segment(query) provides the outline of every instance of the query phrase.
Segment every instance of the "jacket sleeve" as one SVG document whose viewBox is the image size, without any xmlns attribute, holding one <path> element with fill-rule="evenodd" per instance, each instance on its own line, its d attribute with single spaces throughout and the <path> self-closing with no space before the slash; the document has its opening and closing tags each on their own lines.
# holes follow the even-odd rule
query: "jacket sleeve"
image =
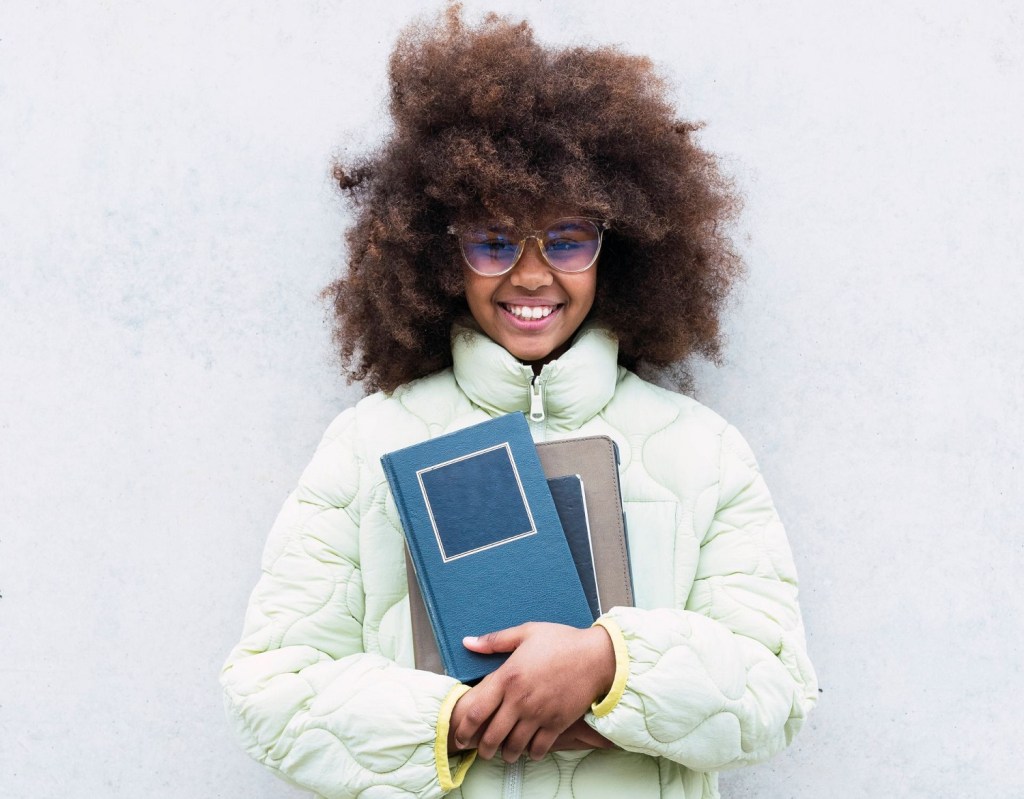
<svg viewBox="0 0 1024 799">
<path fill-rule="evenodd" d="M 797 597 L 796 575 L 785 533 L 748 445 L 730 426 L 723 432 L 718 497 L 714 515 L 701 541 L 696 575 L 684 608 L 653 609 L 615 608 L 597 621 L 610 633 L 616 654 L 616 677 L 611 691 L 587 716 L 588 724 L 626 750 L 665 757 L 698 771 L 714 771 L 764 760 L 788 745 L 817 698 L 817 682 L 807 655 Z"/>
<path fill-rule="evenodd" d="M 220 675 L 229 721 L 249 754 L 288 780 L 325 797 L 385 796 L 438 797 L 460 784 L 473 757 L 447 758 L 447 722 L 455 702 L 466 688 L 452 678 L 402 667 L 381 656 L 363 652 L 363 593 L 360 573 L 358 487 L 359 463 L 353 448 L 354 408 L 338 417 L 327 432 L 297 489 L 287 500 L 274 525 L 264 552 L 261 577 L 251 596 L 240 643 L 232 651 Z"/>
</svg>

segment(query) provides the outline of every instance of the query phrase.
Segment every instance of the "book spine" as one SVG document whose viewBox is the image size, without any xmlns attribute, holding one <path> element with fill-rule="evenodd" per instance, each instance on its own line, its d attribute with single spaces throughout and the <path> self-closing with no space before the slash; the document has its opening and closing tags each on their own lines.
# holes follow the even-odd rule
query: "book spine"
<svg viewBox="0 0 1024 799">
<path fill-rule="evenodd" d="M 613 451 L 614 461 L 614 482 L 618 500 L 618 507 L 623 510 L 621 514 L 622 522 L 622 534 L 628 591 L 628 597 L 631 604 L 636 602 L 633 585 L 632 561 L 629 548 L 629 537 L 625 507 L 623 501 L 620 471 L 621 461 L 618 445 L 609 439 Z"/>
<path fill-rule="evenodd" d="M 439 617 L 429 579 L 428 571 L 425 567 L 418 537 L 414 532 L 413 521 L 400 487 L 400 481 L 389 456 L 385 455 L 381 460 L 395 500 L 396 506 L 402 525 L 421 593 L 446 671 L 450 672 L 455 662 L 446 636 L 440 633 Z"/>
</svg>

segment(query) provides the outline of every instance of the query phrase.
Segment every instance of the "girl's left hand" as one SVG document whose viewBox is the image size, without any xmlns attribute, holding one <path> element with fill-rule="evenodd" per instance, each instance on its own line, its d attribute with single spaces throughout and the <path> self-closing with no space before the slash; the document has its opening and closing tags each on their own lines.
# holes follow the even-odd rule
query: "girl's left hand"
<svg viewBox="0 0 1024 799">
<path fill-rule="evenodd" d="M 512 652 L 507 661 L 460 698 L 453 710 L 450 724 L 451 738 L 457 749 L 476 748 L 480 757 L 490 760 L 500 747 L 503 760 L 512 763 L 527 751 L 532 759 L 540 759 L 555 745 L 560 735 L 583 716 L 593 703 L 607 694 L 614 679 L 615 659 L 611 640 L 604 628 L 597 626 L 582 630 L 559 624 L 532 622 L 463 641 L 465 648 L 480 653 Z"/>
</svg>

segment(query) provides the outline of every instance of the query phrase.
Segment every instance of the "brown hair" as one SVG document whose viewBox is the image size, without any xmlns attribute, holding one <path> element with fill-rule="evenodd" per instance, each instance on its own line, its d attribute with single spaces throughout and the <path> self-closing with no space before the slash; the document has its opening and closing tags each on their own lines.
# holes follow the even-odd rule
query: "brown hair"
<svg viewBox="0 0 1024 799">
<path fill-rule="evenodd" d="M 405 28 L 390 58 L 390 112 L 395 128 L 380 148 L 349 165 L 336 164 L 333 175 L 355 208 L 356 221 L 348 233 L 348 274 L 324 289 L 335 314 L 334 336 L 347 377 L 386 391 L 451 364 L 450 329 L 453 318 L 466 313 L 461 261 L 454 239 L 445 233 L 452 222 L 490 218 L 519 222 L 552 203 L 611 221 L 599 261 L 597 296 L 592 313 L 618 335 L 620 363 L 644 371 L 671 368 L 678 385 L 686 382 L 685 361 L 694 353 L 719 362 L 721 346 L 719 318 L 730 288 L 743 269 L 724 231 L 739 203 L 713 157 L 694 142 L 695 125 L 677 119 L 665 84 L 648 59 L 608 47 L 548 48 L 536 42 L 529 24 L 490 15 L 478 26 L 466 25 L 456 4 L 438 19 Z"/>
</svg>

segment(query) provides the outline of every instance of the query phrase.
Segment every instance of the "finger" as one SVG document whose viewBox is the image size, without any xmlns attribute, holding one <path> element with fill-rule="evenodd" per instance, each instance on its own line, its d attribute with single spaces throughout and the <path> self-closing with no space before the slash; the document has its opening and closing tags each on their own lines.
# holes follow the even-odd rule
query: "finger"
<svg viewBox="0 0 1024 799">
<path fill-rule="evenodd" d="M 467 750 L 477 748 L 479 740 L 490 721 L 491 716 L 485 716 L 481 719 L 467 714 L 453 733 L 456 748 L 460 750 Z"/>
<path fill-rule="evenodd" d="M 612 748 L 614 745 L 611 741 L 584 723 L 574 730 L 578 745 L 576 748 L 582 748 L 603 749 Z"/>
<path fill-rule="evenodd" d="M 470 650 L 482 654 L 490 654 L 498 652 L 510 652 L 519 646 L 525 636 L 527 625 L 519 625 L 519 626 L 496 631 L 480 636 L 468 636 L 463 639 L 463 645 Z"/>
<path fill-rule="evenodd" d="M 496 712 L 483 728 L 476 746 L 479 756 L 486 760 L 492 759 L 497 751 L 501 747 L 518 720 L 514 713 L 503 707 Z"/>
<path fill-rule="evenodd" d="M 555 751 L 570 750 L 575 748 L 576 742 L 575 736 L 570 729 L 558 735 L 554 743 L 549 749 L 549 751 Z"/>
<path fill-rule="evenodd" d="M 501 744 L 502 759 L 509 763 L 513 763 L 520 758 L 537 732 L 536 723 L 520 720 Z"/>
<path fill-rule="evenodd" d="M 540 760 L 550 751 L 560 737 L 551 728 L 541 728 L 536 733 L 530 743 L 528 749 L 530 758 L 534 760 Z"/>
<path fill-rule="evenodd" d="M 557 736 L 554 748 L 559 749 L 571 749 L 576 748 L 578 739 L 577 735 L 582 719 L 579 719 L 570 725 Z"/>
<path fill-rule="evenodd" d="M 461 749 L 475 748 L 482 732 L 501 703 L 502 696 L 497 687 L 484 680 L 460 698 L 455 707 L 453 722 L 454 726 L 453 734 L 457 747 Z"/>
<path fill-rule="evenodd" d="M 577 750 L 586 749 L 602 749 L 615 748 L 616 745 L 588 725 L 580 718 L 559 735 L 550 747 L 549 751 Z"/>
</svg>

